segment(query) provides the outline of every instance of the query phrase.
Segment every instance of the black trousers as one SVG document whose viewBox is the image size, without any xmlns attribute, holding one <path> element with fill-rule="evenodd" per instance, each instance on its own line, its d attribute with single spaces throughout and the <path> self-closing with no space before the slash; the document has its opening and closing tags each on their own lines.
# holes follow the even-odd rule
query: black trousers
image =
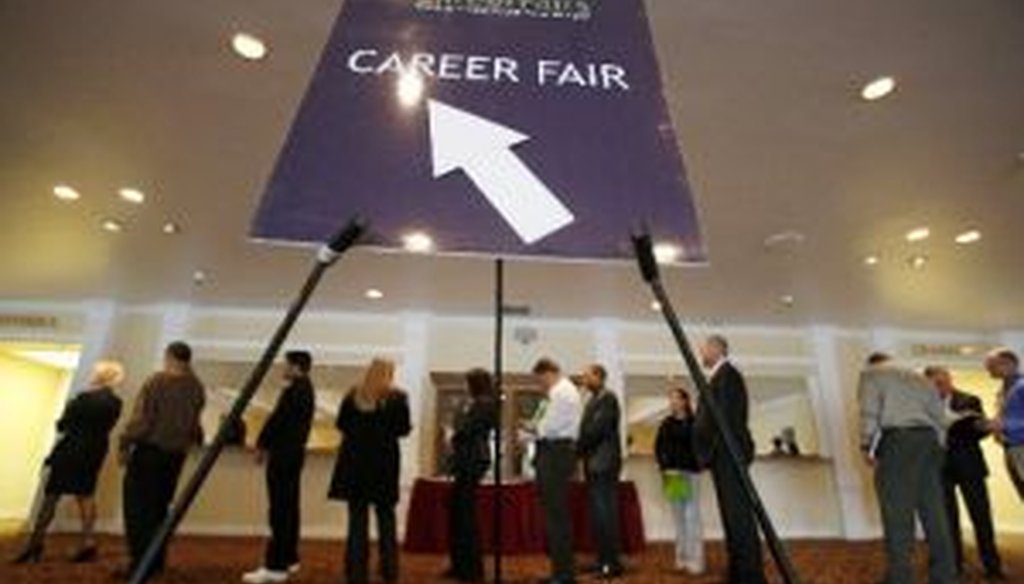
<svg viewBox="0 0 1024 584">
<path fill-rule="evenodd" d="M 597 550 L 597 561 L 600 566 L 621 567 L 620 554 L 621 540 L 619 508 L 619 478 L 618 473 L 593 473 L 586 476 L 592 534 Z"/>
<path fill-rule="evenodd" d="M 130 457 L 123 480 L 123 513 L 131 567 L 133 573 L 142 560 L 148 546 L 166 517 L 174 496 L 185 459 L 185 454 L 167 452 L 145 443 L 136 445 Z M 167 548 L 163 548 L 146 577 L 153 577 L 164 570 Z"/>
<path fill-rule="evenodd" d="M 964 564 L 963 539 L 960 519 L 959 504 L 956 495 L 958 489 L 964 501 L 974 529 L 977 549 L 985 571 L 990 574 L 1001 573 L 1002 563 L 995 541 L 995 535 L 990 500 L 985 477 L 981 476 L 971 477 L 955 477 L 946 475 L 944 481 L 947 513 L 952 533 L 957 568 L 962 573 Z"/>
<path fill-rule="evenodd" d="M 478 481 L 471 477 L 455 476 L 449 506 L 449 547 L 452 575 L 460 581 L 469 582 L 483 582 L 484 572 L 476 505 L 476 497 Z"/>
<path fill-rule="evenodd" d="M 348 503 L 348 537 L 346 547 L 346 577 L 348 584 L 367 584 L 369 580 L 369 514 L 371 503 L 367 501 L 350 501 Z M 388 505 L 372 505 L 377 519 L 380 570 L 384 583 L 393 583 L 398 581 L 398 551 L 396 518 L 394 506 Z"/>
<path fill-rule="evenodd" d="M 576 452 L 574 440 L 557 440 L 555 441 L 539 441 L 537 445 L 536 464 L 537 481 L 542 509 L 544 514 L 548 552 L 551 563 L 553 578 L 563 581 L 572 581 L 575 576 L 575 567 L 572 524 L 569 509 L 569 487 L 576 463 Z"/>
<path fill-rule="evenodd" d="M 267 569 L 282 572 L 299 562 L 298 546 L 300 538 L 301 520 L 300 494 L 301 490 L 301 476 L 304 463 L 304 452 L 295 453 L 272 453 L 269 457 L 266 468 L 266 481 L 269 504 L 269 522 L 271 530 L 271 537 L 266 548 L 264 564 Z"/>
<path fill-rule="evenodd" d="M 733 465 L 724 453 L 720 453 L 711 460 L 711 472 L 717 497 L 723 527 L 728 558 L 728 583 L 733 584 L 764 584 L 766 580 L 764 574 L 762 549 L 754 512 L 744 492 L 740 478 Z"/>
</svg>

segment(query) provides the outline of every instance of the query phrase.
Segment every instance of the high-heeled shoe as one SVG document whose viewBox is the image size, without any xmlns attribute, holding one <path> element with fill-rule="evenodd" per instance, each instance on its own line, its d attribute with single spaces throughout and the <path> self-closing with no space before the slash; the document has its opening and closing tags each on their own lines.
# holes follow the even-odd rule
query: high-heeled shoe
<svg viewBox="0 0 1024 584">
<path fill-rule="evenodd" d="M 33 544 L 25 548 L 11 563 L 17 565 L 22 565 L 32 563 L 39 563 L 43 557 L 44 547 L 42 544 Z"/>
<path fill-rule="evenodd" d="M 70 561 L 77 564 L 86 563 L 93 563 L 97 561 L 99 556 L 97 546 L 91 545 L 79 549 L 71 558 Z"/>
</svg>

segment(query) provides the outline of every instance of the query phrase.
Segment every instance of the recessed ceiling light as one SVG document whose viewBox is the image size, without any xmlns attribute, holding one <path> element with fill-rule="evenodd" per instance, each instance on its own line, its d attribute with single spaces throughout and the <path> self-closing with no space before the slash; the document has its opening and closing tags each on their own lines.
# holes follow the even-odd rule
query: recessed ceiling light
<svg viewBox="0 0 1024 584">
<path fill-rule="evenodd" d="M 678 261 L 682 254 L 682 250 L 679 246 L 672 243 L 664 242 L 655 244 L 653 250 L 656 260 L 659 264 L 670 264 Z"/>
<path fill-rule="evenodd" d="M 167 235 L 174 235 L 180 233 L 181 227 L 177 223 L 168 221 L 162 227 L 162 232 Z"/>
<path fill-rule="evenodd" d="M 927 227 L 921 227 L 910 230 L 906 233 L 905 237 L 908 242 L 917 242 L 922 241 L 926 239 L 930 236 L 930 229 Z"/>
<path fill-rule="evenodd" d="M 663 309 L 661 303 L 656 300 L 652 301 L 650 305 L 650 309 L 655 312 L 659 312 Z"/>
<path fill-rule="evenodd" d="M 434 250 L 434 241 L 429 235 L 421 231 L 415 231 L 407 234 L 402 237 L 403 245 L 406 250 L 413 253 L 429 253 Z"/>
<path fill-rule="evenodd" d="M 101 228 L 108 232 L 115 233 L 122 232 L 124 229 L 124 225 L 119 221 L 115 219 L 108 218 L 101 221 Z"/>
<path fill-rule="evenodd" d="M 407 108 L 412 107 L 420 103 L 424 94 L 425 86 L 423 78 L 417 73 L 413 72 L 400 75 L 397 82 L 397 94 L 399 102 L 402 106 Z"/>
<path fill-rule="evenodd" d="M 53 194 L 59 199 L 63 201 L 78 201 L 81 197 L 80 193 L 75 188 L 63 184 L 53 187 Z"/>
<path fill-rule="evenodd" d="M 252 34 L 243 32 L 239 32 L 232 37 L 231 44 L 234 51 L 241 57 L 247 60 L 256 61 L 264 59 L 268 53 L 268 47 L 264 41 Z"/>
<path fill-rule="evenodd" d="M 927 256 L 921 255 L 916 255 L 911 257 L 908 261 L 909 265 L 915 270 L 919 270 L 923 269 L 926 265 L 928 261 Z"/>
<path fill-rule="evenodd" d="M 146 197 L 144 193 L 141 190 L 134 188 L 127 187 L 119 189 L 118 193 L 121 199 L 127 202 L 135 204 L 140 204 L 144 202 Z"/>
<path fill-rule="evenodd" d="M 381 290 L 374 288 L 366 290 L 365 295 L 366 298 L 372 300 L 379 300 L 384 298 L 384 294 Z"/>
<path fill-rule="evenodd" d="M 785 307 L 789 308 L 795 306 L 795 296 L 787 294 L 780 297 L 780 303 Z"/>
<path fill-rule="evenodd" d="M 980 231 L 976 230 L 969 230 L 959 234 L 955 238 L 956 243 L 965 245 L 978 242 L 982 236 Z"/>
<path fill-rule="evenodd" d="M 884 76 L 875 79 L 864 85 L 861 91 L 861 96 L 864 100 L 871 101 L 875 101 L 884 98 L 893 92 L 896 87 L 896 82 L 894 78 L 888 76 Z"/>
<path fill-rule="evenodd" d="M 199 286 L 205 284 L 208 279 L 208 274 L 203 270 L 197 270 L 193 272 L 192 278 L 194 285 Z"/>
<path fill-rule="evenodd" d="M 785 246 L 796 246 L 802 244 L 806 240 L 806 236 L 802 233 L 794 230 L 789 230 L 773 234 L 764 239 L 764 246 L 767 248 L 775 248 Z"/>
<path fill-rule="evenodd" d="M 865 265 L 870 266 L 875 266 L 880 262 L 880 258 L 876 255 L 869 255 L 864 258 Z"/>
</svg>

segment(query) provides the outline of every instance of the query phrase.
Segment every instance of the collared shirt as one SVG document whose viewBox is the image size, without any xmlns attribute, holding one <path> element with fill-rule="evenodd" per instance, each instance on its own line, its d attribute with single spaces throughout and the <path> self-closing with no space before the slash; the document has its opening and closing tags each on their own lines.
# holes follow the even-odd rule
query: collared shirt
<svg viewBox="0 0 1024 584">
<path fill-rule="evenodd" d="M 567 439 L 576 440 L 578 436 L 582 410 L 582 399 L 576 386 L 567 378 L 561 378 L 549 392 L 548 398 L 537 425 L 537 435 L 539 439 L 544 440 Z"/>
<path fill-rule="evenodd" d="M 923 376 L 911 370 L 891 365 L 878 365 L 866 368 L 861 374 L 858 392 L 861 417 L 861 447 L 867 451 L 872 450 L 884 430 L 918 428 L 933 428 L 943 444 L 950 421 L 946 413 L 946 406 L 931 383 Z"/>
<path fill-rule="evenodd" d="M 1024 445 L 1024 378 L 1019 374 L 1006 380 L 1004 386 L 1000 414 L 1002 419 L 1004 443 L 1008 446 L 1019 446 Z"/>
<path fill-rule="evenodd" d="M 708 380 L 714 377 L 721 368 L 723 366 L 730 360 L 726 357 L 721 357 L 707 372 L 707 376 Z"/>
</svg>

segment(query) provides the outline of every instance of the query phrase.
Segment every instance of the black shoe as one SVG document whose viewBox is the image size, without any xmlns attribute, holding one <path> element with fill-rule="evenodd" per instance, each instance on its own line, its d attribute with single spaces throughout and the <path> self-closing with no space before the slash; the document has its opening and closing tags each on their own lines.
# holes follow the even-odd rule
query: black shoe
<svg viewBox="0 0 1024 584">
<path fill-rule="evenodd" d="M 544 578 L 538 581 L 538 584 L 576 584 L 576 580 L 574 578 L 570 578 L 548 577 L 549 578 Z"/>
<path fill-rule="evenodd" d="M 98 548 L 94 545 L 80 548 L 70 559 L 70 561 L 77 564 L 90 563 L 94 563 L 99 559 Z"/>
<path fill-rule="evenodd" d="M 983 577 L 983 581 L 990 582 L 1001 582 L 1008 581 L 1007 575 L 1001 570 L 997 570 L 995 571 L 987 571 Z"/>
<path fill-rule="evenodd" d="M 604 580 L 609 580 L 621 577 L 626 572 L 622 565 L 618 564 L 608 564 L 601 566 L 597 573 L 598 577 Z"/>
<path fill-rule="evenodd" d="M 33 564 L 41 562 L 44 550 L 44 546 L 41 544 L 34 544 L 27 547 L 10 563 L 16 565 Z"/>
</svg>

